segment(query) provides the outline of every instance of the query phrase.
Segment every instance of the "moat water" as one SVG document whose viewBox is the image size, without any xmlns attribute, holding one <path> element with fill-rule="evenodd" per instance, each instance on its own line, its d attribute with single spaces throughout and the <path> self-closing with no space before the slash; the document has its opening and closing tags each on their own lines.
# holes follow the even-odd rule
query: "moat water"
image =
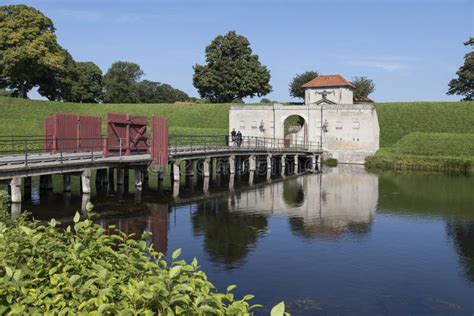
<svg viewBox="0 0 474 316">
<path fill-rule="evenodd" d="M 153 176 L 140 193 L 134 191 L 132 174 L 129 188 L 123 192 L 96 187 L 90 200 L 99 216 L 96 222 L 102 225 L 114 224 L 124 231 L 140 235 L 145 230 L 153 232 L 153 241 L 157 248 L 168 255 L 176 248 L 182 248 L 184 259 L 191 260 L 196 257 L 212 282 L 222 291 L 230 284 L 237 284 L 236 295 L 255 294 L 254 302 L 266 306 L 256 314 L 266 315 L 273 305 L 283 299 L 292 315 L 369 315 L 474 315 L 474 177 L 417 174 L 367 173 L 362 167 L 340 166 L 320 173 L 268 180 L 262 177 L 249 186 L 247 177 L 235 178 L 234 190 L 229 190 L 229 177 L 215 177 L 210 181 L 209 190 L 203 191 L 203 179 L 197 176 L 182 183 L 178 197 L 173 197 L 169 183 L 159 188 Z M 33 189 L 21 207 L 40 220 L 55 218 L 70 221 L 83 203 L 79 190 L 78 179 L 73 179 L 73 193 L 63 195 L 60 177 L 54 179 L 54 192 L 40 192 L 34 189 L 37 179 L 33 179 Z"/>
</svg>

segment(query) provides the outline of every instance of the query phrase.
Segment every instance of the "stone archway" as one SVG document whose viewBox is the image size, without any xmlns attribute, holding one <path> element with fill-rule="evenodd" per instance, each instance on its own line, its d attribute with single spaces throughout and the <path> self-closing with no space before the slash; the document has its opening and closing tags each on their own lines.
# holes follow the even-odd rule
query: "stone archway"
<svg viewBox="0 0 474 316">
<path fill-rule="evenodd" d="M 300 115 L 296 114 L 292 114 L 287 116 L 283 121 L 283 138 L 291 145 L 300 143 L 304 143 L 308 141 L 308 124 L 305 118 Z"/>
</svg>

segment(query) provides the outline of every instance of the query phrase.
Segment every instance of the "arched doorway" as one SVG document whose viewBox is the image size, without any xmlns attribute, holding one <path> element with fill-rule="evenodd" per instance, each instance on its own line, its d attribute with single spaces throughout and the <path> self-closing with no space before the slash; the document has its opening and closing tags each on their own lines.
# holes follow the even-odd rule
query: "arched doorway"
<svg viewBox="0 0 474 316">
<path fill-rule="evenodd" d="M 299 115 L 291 115 L 285 119 L 283 125 L 284 129 L 284 133 L 285 143 L 289 145 L 304 144 L 308 139 L 308 130 L 307 123 L 303 117 Z"/>
</svg>

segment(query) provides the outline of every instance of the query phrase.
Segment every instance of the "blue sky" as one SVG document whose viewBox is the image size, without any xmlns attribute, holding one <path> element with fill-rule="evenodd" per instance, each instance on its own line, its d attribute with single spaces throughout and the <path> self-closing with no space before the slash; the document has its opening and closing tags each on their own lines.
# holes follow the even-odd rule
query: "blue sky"
<svg viewBox="0 0 474 316">
<path fill-rule="evenodd" d="M 199 96 L 192 84 L 193 64 L 204 62 L 204 49 L 216 35 L 235 30 L 249 39 L 254 53 L 258 54 L 262 63 L 270 69 L 273 92 L 267 96 L 274 101 L 289 101 L 288 85 L 295 74 L 313 69 L 323 74 L 340 74 L 349 80 L 356 76 L 367 76 L 376 82 L 376 90 L 371 97 L 377 101 L 408 101 L 459 100 L 459 97 L 446 96 L 447 84 L 454 76 L 468 50 L 463 44 L 474 32 L 474 0 L 357 0 L 353 1 L 335 0 L 171 0 L 60 0 L 4 1 L 5 4 L 23 3 L 35 7 L 52 19 L 57 29 L 58 41 L 79 61 L 94 61 L 105 72 L 114 61 L 124 60 L 138 63 L 144 71 L 146 79 L 168 83 L 194 96 Z"/>
</svg>

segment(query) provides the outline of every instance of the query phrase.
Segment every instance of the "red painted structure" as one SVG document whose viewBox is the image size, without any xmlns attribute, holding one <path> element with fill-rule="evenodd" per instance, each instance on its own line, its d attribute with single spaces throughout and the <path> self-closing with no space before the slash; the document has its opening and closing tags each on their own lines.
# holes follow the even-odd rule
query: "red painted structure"
<svg viewBox="0 0 474 316">
<path fill-rule="evenodd" d="M 169 149 L 168 138 L 169 134 L 168 129 L 168 123 L 167 119 L 160 117 L 152 116 L 151 120 L 152 130 L 152 137 L 151 152 L 152 164 L 159 167 L 164 168 L 168 165 Z"/>
<path fill-rule="evenodd" d="M 45 135 L 44 150 L 47 152 L 56 152 L 58 151 L 69 152 L 102 151 L 101 124 L 101 117 L 80 115 L 63 113 L 59 113 L 44 119 L 44 137 Z"/>
<path fill-rule="evenodd" d="M 115 153 L 119 152 L 125 155 L 136 154 L 143 154 L 148 152 L 148 139 L 146 135 L 147 119 L 145 116 L 134 116 L 126 114 L 107 113 L 107 151 Z"/>
</svg>

